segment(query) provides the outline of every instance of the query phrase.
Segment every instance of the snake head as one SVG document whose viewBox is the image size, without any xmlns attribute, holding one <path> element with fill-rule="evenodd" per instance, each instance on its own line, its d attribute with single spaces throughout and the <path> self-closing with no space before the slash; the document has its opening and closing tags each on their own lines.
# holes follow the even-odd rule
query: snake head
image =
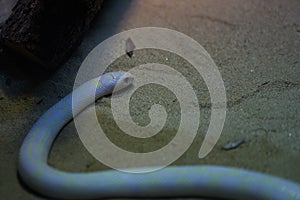
<svg viewBox="0 0 300 200">
<path fill-rule="evenodd" d="M 107 91 L 107 93 L 112 93 L 112 91 L 116 92 L 127 88 L 128 87 L 133 83 L 133 79 L 134 79 L 133 75 L 127 72 L 122 71 L 119 71 L 115 72 L 110 72 L 105 74 L 101 76 L 101 87 Z"/>
<path fill-rule="evenodd" d="M 128 87 L 132 84 L 134 79 L 133 75 L 127 72 L 121 71 L 117 72 L 114 72 L 112 73 L 115 77 L 117 80 L 117 82 L 115 86 L 114 91 L 115 92 L 119 91 Z"/>
</svg>

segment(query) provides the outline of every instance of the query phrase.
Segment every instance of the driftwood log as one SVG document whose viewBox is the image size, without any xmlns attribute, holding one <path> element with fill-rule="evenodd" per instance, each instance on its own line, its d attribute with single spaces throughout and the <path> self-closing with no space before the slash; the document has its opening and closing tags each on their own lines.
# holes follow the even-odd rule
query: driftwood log
<svg viewBox="0 0 300 200">
<path fill-rule="evenodd" d="M 24 57 L 32 61 L 46 71 L 55 69 L 67 59 L 82 40 L 83 36 L 96 14 L 99 10 L 103 0 L 19 0 L 13 8 L 12 13 L 3 25 L 0 35 L 0 40 L 3 46 L 11 50 L 20 54 Z"/>
</svg>

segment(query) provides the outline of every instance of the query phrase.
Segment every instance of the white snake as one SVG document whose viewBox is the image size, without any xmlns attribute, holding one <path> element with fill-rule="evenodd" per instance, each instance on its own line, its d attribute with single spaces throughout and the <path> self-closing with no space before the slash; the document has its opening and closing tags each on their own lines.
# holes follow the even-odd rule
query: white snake
<svg viewBox="0 0 300 200">
<path fill-rule="evenodd" d="M 50 197 L 66 199 L 90 199 L 110 197 L 178 197 L 182 196 L 187 197 L 195 196 L 200 197 L 216 197 L 236 199 L 295 199 L 300 200 L 300 185 L 283 179 L 240 169 L 216 166 L 188 166 L 168 167 L 158 171 L 144 174 L 132 174 L 111 170 L 101 172 L 79 173 L 64 172 L 48 166 L 47 161 L 49 152 L 55 139 L 62 127 L 72 119 L 73 115 L 77 114 L 94 101 L 95 95 L 93 89 L 97 85 L 96 94 L 96 98 L 112 93 L 117 81 L 121 82 L 119 90 L 128 87 L 132 82 L 133 78 L 130 74 L 123 72 L 112 72 L 91 80 L 85 83 L 73 91 L 73 103 L 72 100 L 72 93 L 64 98 L 48 110 L 35 124 L 26 137 L 21 147 L 19 159 L 19 174 L 23 181 L 31 188 L 41 194 Z M 76 112 L 72 114 L 72 102 Z"/>
</svg>

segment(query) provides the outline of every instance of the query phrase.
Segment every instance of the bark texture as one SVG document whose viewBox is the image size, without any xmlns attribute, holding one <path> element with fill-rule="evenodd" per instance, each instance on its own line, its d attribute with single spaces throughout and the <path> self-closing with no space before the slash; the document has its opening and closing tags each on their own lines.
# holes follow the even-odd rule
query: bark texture
<svg viewBox="0 0 300 200">
<path fill-rule="evenodd" d="M 4 46 L 12 50 L 21 54 L 30 60 L 41 66 L 46 70 L 51 70 L 56 68 L 66 60 L 80 43 L 91 22 L 100 8 L 103 0 L 28 0 L 19 0 L 13 9 L 12 13 L 3 26 L 1 32 L 0 38 Z"/>
</svg>

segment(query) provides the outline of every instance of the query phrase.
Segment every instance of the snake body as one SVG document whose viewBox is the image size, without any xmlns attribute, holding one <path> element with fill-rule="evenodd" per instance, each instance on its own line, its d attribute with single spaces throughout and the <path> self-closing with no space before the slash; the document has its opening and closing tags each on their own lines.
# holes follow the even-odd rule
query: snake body
<svg viewBox="0 0 300 200">
<path fill-rule="evenodd" d="M 130 74 L 123 72 L 112 72 L 91 80 L 83 84 L 73 91 L 73 98 L 71 93 L 52 107 L 37 121 L 28 134 L 25 139 L 20 150 L 18 171 L 21 178 L 30 188 L 43 195 L 50 197 L 65 199 L 90 199 L 112 197 L 189 197 L 193 196 L 202 197 L 215 197 L 239 199 L 300 199 L 300 185 L 287 180 L 255 172 L 234 168 L 218 166 L 181 166 L 167 167 L 155 172 L 140 174 L 132 174 L 111 170 L 99 172 L 79 173 L 63 172 L 52 167 L 47 164 L 48 155 L 52 145 L 57 135 L 64 125 L 68 122 L 77 114 L 94 101 L 95 97 L 99 98 L 112 92 L 118 81 L 122 83 L 120 89 L 125 88 L 131 84 L 133 78 Z M 97 87 L 95 95 L 93 88 Z"/>
</svg>

